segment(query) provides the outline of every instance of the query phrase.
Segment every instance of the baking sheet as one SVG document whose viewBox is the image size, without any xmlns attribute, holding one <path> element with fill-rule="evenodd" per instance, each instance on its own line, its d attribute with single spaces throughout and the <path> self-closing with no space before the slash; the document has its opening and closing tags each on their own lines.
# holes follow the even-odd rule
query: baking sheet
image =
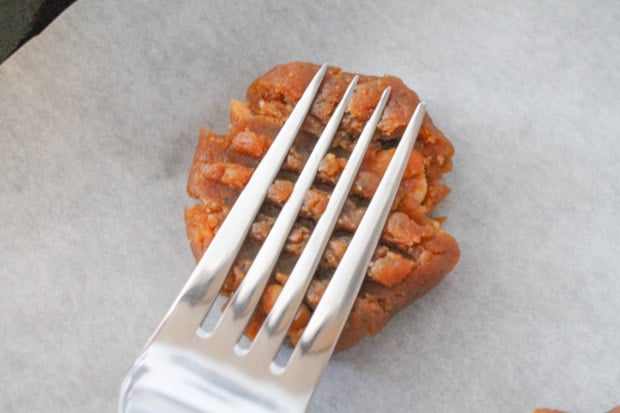
<svg viewBox="0 0 620 413">
<path fill-rule="evenodd" d="M 455 144 L 454 171 L 445 180 L 454 190 L 438 212 L 449 217 L 446 226 L 463 248 L 461 262 L 445 282 L 393 319 L 382 334 L 336 356 L 329 364 L 309 411 L 526 412 L 545 405 L 575 412 L 602 412 L 620 403 L 620 322 L 619 171 L 620 3 L 611 1 L 334 2 L 271 1 L 258 6 L 239 1 L 78 1 L 42 33 L 0 66 L 0 399 L 0 410 L 8 412 L 114 412 L 120 381 L 180 289 L 194 264 L 184 233 L 183 207 L 193 202 L 185 195 L 186 178 L 200 126 L 221 131 L 227 128 L 229 99 L 243 99 L 248 82 L 277 63 L 295 60 L 327 62 L 353 72 L 398 75 L 425 100 L 436 124 Z"/>
</svg>

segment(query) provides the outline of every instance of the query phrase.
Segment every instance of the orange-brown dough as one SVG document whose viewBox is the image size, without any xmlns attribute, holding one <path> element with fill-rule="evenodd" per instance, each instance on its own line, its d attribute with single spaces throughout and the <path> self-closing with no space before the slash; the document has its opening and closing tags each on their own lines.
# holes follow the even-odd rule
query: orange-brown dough
<svg viewBox="0 0 620 413">
<path fill-rule="evenodd" d="M 455 240 L 441 228 L 442 218 L 433 218 L 430 213 L 450 192 L 440 180 L 443 174 L 450 171 L 453 146 L 426 115 L 390 214 L 358 297 L 337 346 L 337 350 L 350 347 L 367 335 L 376 335 L 394 314 L 441 281 L 459 260 L 459 247 Z M 288 336 L 292 344 L 297 341 L 318 302 L 389 162 L 395 146 L 419 101 L 416 94 L 395 77 L 361 76 L 358 85 L 330 151 L 321 164 L 315 185 L 307 195 L 298 220 L 288 239 L 282 256 L 246 332 L 252 338 L 275 301 L 294 263 L 326 205 L 329 195 L 355 142 L 385 87 L 392 86 L 391 96 L 341 217 Z M 253 82 L 247 92 L 247 103 L 232 101 L 229 130 L 223 136 L 202 129 L 188 180 L 188 193 L 201 202 L 185 210 L 188 239 L 196 259 L 200 258 L 243 187 L 319 67 L 315 64 L 296 62 L 277 66 Z M 268 195 L 224 286 L 224 293 L 230 294 L 238 287 L 258 247 L 266 236 L 279 210 L 290 195 L 296 175 L 300 172 L 317 138 L 354 75 L 330 67 L 301 131 Z"/>
</svg>

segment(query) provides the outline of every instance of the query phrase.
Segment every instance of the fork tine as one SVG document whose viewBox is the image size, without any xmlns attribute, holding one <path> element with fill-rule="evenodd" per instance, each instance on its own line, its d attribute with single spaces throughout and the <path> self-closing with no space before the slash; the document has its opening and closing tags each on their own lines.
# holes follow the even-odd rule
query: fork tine
<svg viewBox="0 0 620 413">
<path fill-rule="evenodd" d="M 390 94 L 391 88 L 387 87 L 384 91 L 371 117 L 366 124 L 359 138 L 331 195 L 325 210 L 317 223 L 283 289 L 253 342 L 250 351 L 258 354 L 256 358 L 268 363 L 272 360 L 281 344 L 288 329 L 293 320 L 307 288 L 317 267 L 347 198 L 348 193 L 358 172 Z"/>
<path fill-rule="evenodd" d="M 363 281 L 371 257 L 377 244 L 404 171 L 418 134 L 425 112 L 425 105 L 420 102 L 412 117 L 382 179 L 344 255 L 331 280 L 290 359 L 284 374 L 298 375 L 303 372 L 304 381 L 314 386 L 331 355 Z"/>
<path fill-rule="evenodd" d="M 295 184 L 292 192 L 277 218 L 267 237 L 240 285 L 220 319 L 214 330 L 214 339 L 223 344 L 231 345 L 237 341 L 242 334 L 262 294 L 266 284 L 274 268 L 302 205 L 306 194 L 314 180 L 321 162 L 332 142 L 358 81 L 357 75 L 352 80 L 314 147 L 308 159 Z"/>
<path fill-rule="evenodd" d="M 158 335 L 165 335 L 167 324 L 170 329 L 169 333 L 174 336 L 186 330 L 196 331 L 204 321 L 243 243 L 245 237 L 273 180 L 277 174 L 312 104 L 327 70 L 328 66 L 324 64 L 313 78 L 262 160 L 256 168 L 245 188 L 241 193 L 190 277 L 152 338 Z"/>
</svg>

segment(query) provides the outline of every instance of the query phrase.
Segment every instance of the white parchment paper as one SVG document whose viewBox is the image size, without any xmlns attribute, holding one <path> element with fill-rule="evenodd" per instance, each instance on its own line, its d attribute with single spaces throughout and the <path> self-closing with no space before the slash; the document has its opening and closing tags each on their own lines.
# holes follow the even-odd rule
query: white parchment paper
<svg viewBox="0 0 620 413">
<path fill-rule="evenodd" d="M 311 412 L 528 412 L 544 405 L 574 412 L 602 412 L 620 403 L 620 184 L 620 69 L 620 3 L 613 1 L 467 1 L 336 2 L 274 1 L 252 4 L 239 1 L 167 1 L 79 0 L 48 28 L 0 66 L 0 410 L 4 412 L 115 412 L 120 381 L 195 265 L 184 234 L 183 207 L 192 203 L 185 194 L 186 179 L 200 126 L 221 131 L 227 128 L 229 99 L 242 99 L 249 82 L 276 64 L 293 60 L 328 62 L 354 72 L 397 75 L 420 94 L 434 120 L 455 145 L 454 171 L 445 180 L 454 190 L 438 212 L 449 217 L 446 227 L 462 245 L 462 260 L 445 282 L 393 319 L 381 335 L 333 358 L 311 404 Z"/>
</svg>

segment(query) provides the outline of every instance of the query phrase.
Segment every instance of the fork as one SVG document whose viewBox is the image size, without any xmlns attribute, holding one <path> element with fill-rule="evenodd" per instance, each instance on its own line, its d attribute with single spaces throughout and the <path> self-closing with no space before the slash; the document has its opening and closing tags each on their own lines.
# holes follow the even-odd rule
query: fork
<svg viewBox="0 0 620 413">
<path fill-rule="evenodd" d="M 419 104 L 406 128 L 389 165 L 344 255 L 288 361 L 282 365 L 274 360 L 301 303 L 339 216 L 390 95 L 390 88 L 385 88 L 373 113 L 364 127 L 321 216 L 276 302 L 249 347 L 243 347 L 240 340 L 266 285 L 321 162 L 329 148 L 356 87 L 358 76 L 353 78 L 321 134 L 295 184 L 292 192 L 247 273 L 213 328 L 207 328 L 206 318 L 239 251 L 266 194 L 302 125 L 327 71 L 326 63 L 318 70 L 235 203 L 179 295 L 123 381 L 119 403 L 119 412 L 292 412 L 305 410 L 334 349 L 362 283 L 371 258 L 379 239 L 425 114 L 424 103 Z"/>
</svg>

